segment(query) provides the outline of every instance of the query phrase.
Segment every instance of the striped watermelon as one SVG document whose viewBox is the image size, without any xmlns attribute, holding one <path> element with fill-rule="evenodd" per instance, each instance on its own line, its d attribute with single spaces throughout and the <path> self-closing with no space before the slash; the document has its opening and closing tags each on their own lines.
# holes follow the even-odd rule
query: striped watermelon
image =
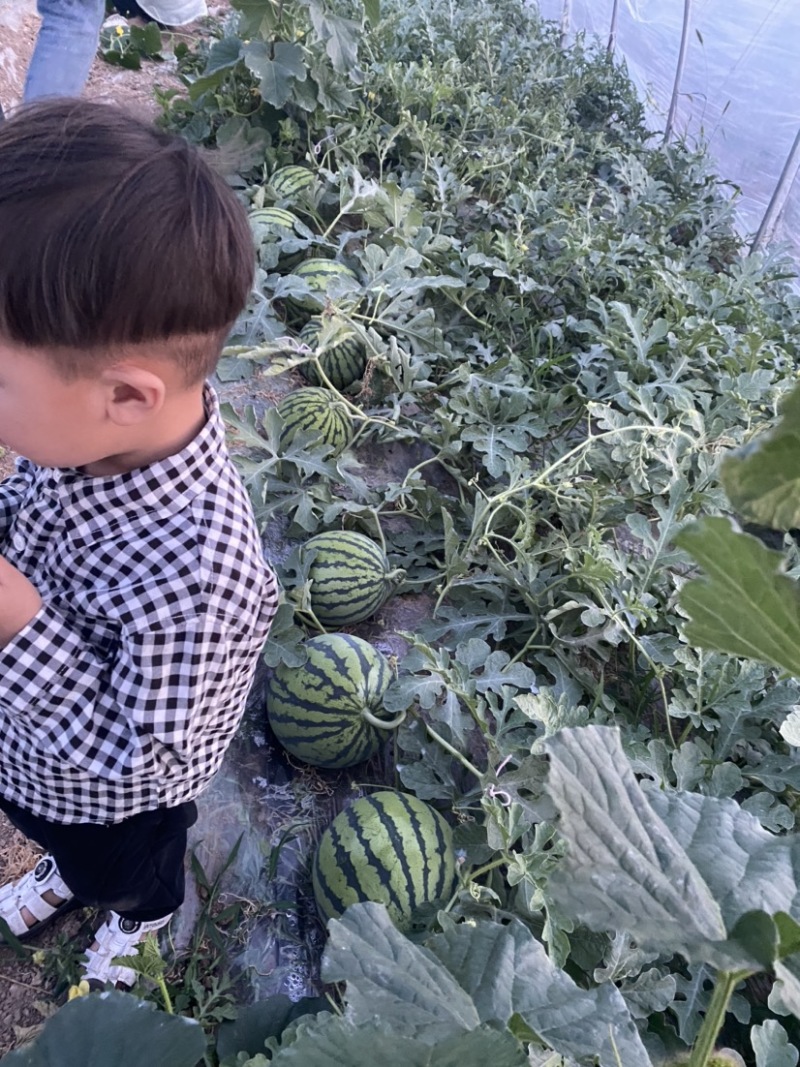
<svg viewBox="0 0 800 1067">
<path fill-rule="evenodd" d="M 405 576 L 404 570 L 391 570 L 388 560 L 380 546 L 361 533 L 344 531 L 328 531 L 315 536 L 306 542 L 301 551 L 301 559 L 307 566 L 306 576 L 311 582 L 309 597 L 311 609 L 318 620 L 324 627 L 334 629 L 359 622 L 370 617 L 382 606 L 394 588 Z"/>
<path fill-rule="evenodd" d="M 318 908 L 324 918 L 338 917 L 350 904 L 369 901 L 385 904 L 392 919 L 401 929 L 411 926 L 415 912 L 422 907 L 444 904 L 453 892 L 455 880 L 455 859 L 450 828 L 438 812 L 414 796 L 386 790 L 358 799 L 337 815 L 321 837 L 312 866 L 313 889 Z"/>
<path fill-rule="evenodd" d="M 266 707 L 268 720 L 274 734 L 288 752 L 307 763 L 326 768 L 344 768 L 362 762 L 378 752 L 386 731 L 397 727 L 405 716 L 385 721 L 379 715 L 383 695 L 393 675 L 388 660 L 368 642 L 348 634 L 323 634 L 304 642 L 309 656 L 302 668 L 278 665 L 267 684 Z"/>
<path fill-rule="evenodd" d="M 353 285 L 360 284 L 357 275 L 344 264 L 336 260 L 315 257 L 302 261 L 289 276 L 303 279 L 311 291 L 309 295 L 304 297 L 292 297 L 291 302 L 307 310 L 317 312 L 324 308 L 330 290 L 333 298 L 339 306 L 355 307 L 360 299 L 360 294 L 353 292 Z"/>
<path fill-rule="evenodd" d="M 333 387 L 342 390 L 363 376 L 367 364 L 366 350 L 358 340 L 351 336 L 335 343 L 318 357 L 318 362 Z M 300 331 L 300 341 L 309 348 L 316 349 L 322 324 L 320 318 L 312 318 Z M 316 363 L 307 363 L 300 366 L 300 371 L 304 378 L 313 385 L 324 385 Z"/>
<path fill-rule="evenodd" d="M 283 208 L 271 207 L 265 207 L 250 211 L 248 217 L 253 229 L 258 225 L 292 231 L 299 220 L 293 213 Z"/>
<path fill-rule="evenodd" d="M 275 195 L 276 199 L 281 200 L 292 201 L 302 191 L 310 188 L 316 181 L 314 173 L 307 168 L 299 165 L 289 165 L 277 169 L 272 175 L 269 183 Z"/>
<path fill-rule="evenodd" d="M 288 448 L 300 432 L 313 436 L 310 447 L 323 445 L 335 455 L 339 455 L 348 445 L 352 436 L 352 426 L 345 407 L 329 390 L 318 388 L 303 388 L 290 393 L 276 407 L 283 424 L 278 445 L 283 449 Z"/>
</svg>

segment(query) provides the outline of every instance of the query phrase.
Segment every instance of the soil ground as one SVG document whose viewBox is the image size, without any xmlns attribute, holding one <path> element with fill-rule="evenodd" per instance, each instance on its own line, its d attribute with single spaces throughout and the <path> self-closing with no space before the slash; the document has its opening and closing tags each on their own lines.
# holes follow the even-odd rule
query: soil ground
<svg viewBox="0 0 800 1067">
<path fill-rule="evenodd" d="M 89 931 L 84 913 L 76 911 L 36 938 L 36 947 L 61 946 L 58 951 L 45 954 L 46 965 L 37 964 L 29 954 L 22 960 L 10 948 L 0 947 L 0 1056 L 24 1043 L 56 1008 L 53 991 L 59 981 L 53 967 L 73 951 L 80 951 Z M 84 94 L 93 99 L 116 103 L 143 117 L 156 117 L 159 108 L 154 96 L 154 88 L 183 87 L 170 63 L 145 62 L 139 72 L 113 67 L 97 57 Z M 38 24 L 34 0 L 0 0 L 0 103 L 7 114 L 20 101 L 27 65 L 34 45 Z M 37 852 L 0 814 L 0 886 L 32 868 Z M 0 450 L 0 480 L 13 470 L 14 454 Z M 180 29 L 180 36 L 188 40 L 204 31 L 201 24 Z M 223 15 L 226 4 L 209 5 L 211 16 Z"/>
</svg>

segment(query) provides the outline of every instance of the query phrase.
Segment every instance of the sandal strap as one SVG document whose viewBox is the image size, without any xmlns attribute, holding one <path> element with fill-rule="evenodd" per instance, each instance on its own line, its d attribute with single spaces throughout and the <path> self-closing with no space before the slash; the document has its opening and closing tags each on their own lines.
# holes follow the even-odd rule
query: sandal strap
<svg viewBox="0 0 800 1067">
<path fill-rule="evenodd" d="M 114 912 L 110 912 L 107 920 L 100 926 L 95 935 L 93 946 L 86 950 L 86 961 L 83 977 L 91 983 L 109 983 L 132 987 L 136 980 L 136 973 L 133 969 L 111 962 L 116 958 L 136 955 L 136 948 L 149 932 L 157 931 L 168 924 L 172 918 L 171 914 L 157 920 L 142 922 L 126 919 Z"/>
<path fill-rule="evenodd" d="M 37 924 L 50 918 L 66 902 L 73 898 L 73 894 L 60 875 L 54 859 L 49 855 L 45 855 L 37 863 L 35 868 L 16 881 L 0 888 L 0 916 L 4 919 L 14 936 L 21 936 L 30 932 L 35 927 L 29 927 L 25 921 L 22 912 L 23 907 L 33 916 Z M 43 894 L 51 890 L 62 903 L 53 905 L 44 900 Z"/>
</svg>

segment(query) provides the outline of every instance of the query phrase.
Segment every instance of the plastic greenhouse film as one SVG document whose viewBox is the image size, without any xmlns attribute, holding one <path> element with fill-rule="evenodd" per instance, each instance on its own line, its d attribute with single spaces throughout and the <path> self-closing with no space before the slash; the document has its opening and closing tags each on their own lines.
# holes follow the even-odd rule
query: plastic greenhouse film
<svg viewBox="0 0 800 1067">
<path fill-rule="evenodd" d="M 696 0 L 693 7 L 689 45 L 674 129 L 674 136 L 707 141 L 719 174 L 742 188 L 739 212 L 741 231 L 752 234 L 758 229 L 800 127 L 800 67 L 795 60 L 800 37 L 800 5 L 794 0 Z M 663 130 L 672 91 L 679 48 L 684 7 L 683 0 L 620 0 L 616 32 L 616 55 L 625 62 L 648 107 L 649 123 L 654 130 Z M 572 0 L 571 25 L 573 33 L 584 30 L 606 45 L 611 27 L 613 0 Z M 800 252 L 800 182 L 794 182 L 774 238 L 791 243 L 796 258 Z M 562 0 L 540 0 L 539 8 L 544 18 L 560 21 L 563 5 Z"/>
</svg>

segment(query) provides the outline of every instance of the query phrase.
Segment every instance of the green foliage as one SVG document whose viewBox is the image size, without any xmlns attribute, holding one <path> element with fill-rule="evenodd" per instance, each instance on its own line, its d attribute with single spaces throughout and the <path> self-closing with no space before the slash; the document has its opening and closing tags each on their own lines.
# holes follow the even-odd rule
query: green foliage
<svg viewBox="0 0 800 1067">
<path fill-rule="evenodd" d="M 299 2 L 273 7 L 253 0 L 205 54 L 184 62 L 191 97 L 168 102 L 167 119 L 194 139 L 240 150 L 238 188 L 252 209 L 277 206 L 301 221 L 260 241 L 256 293 L 231 337 L 229 374 L 286 375 L 318 358 L 301 341 L 310 289 L 294 272 L 303 259 L 334 261 L 353 272 L 349 293 L 331 286 L 321 313 L 319 349 L 356 341 L 368 358 L 361 390 L 339 397 L 355 435 L 341 456 L 320 455 L 302 435 L 285 448 L 276 411 L 226 413 L 241 451 L 241 469 L 261 525 L 297 543 L 324 530 L 353 529 L 380 541 L 407 577 L 402 591 L 428 598 L 383 705 L 390 714 L 409 712 L 394 747 L 400 784 L 451 814 L 461 865 L 460 890 L 430 929 L 523 930 L 555 971 L 595 997 L 588 1016 L 619 1000 L 656 1060 L 680 1059 L 691 1045 L 694 1067 L 711 1057 L 704 1019 L 730 1011 L 732 1038 L 749 1055 L 781 1064 L 781 1030 L 746 1030 L 757 1005 L 737 976 L 767 967 L 786 1005 L 795 997 L 794 962 L 781 954 L 781 914 L 793 915 L 793 881 L 755 879 L 734 844 L 741 834 L 758 862 L 791 864 L 800 777 L 793 748 L 800 740 L 800 684 L 773 667 L 798 675 L 794 633 L 798 551 L 787 537 L 785 560 L 733 526 L 732 518 L 786 529 L 797 512 L 794 400 L 800 321 L 786 263 L 743 257 L 728 194 L 700 150 L 651 143 L 638 100 L 623 71 L 585 40 L 562 52 L 556 31 L 519 0 L 385 3 L 380 13 L 316 8 Z M 407 1029 L 394 1042 L 385 1027 L 356 1023 L 346 1014 L 295 1025 L 277 1056 L 304 1063 L 358 1062 L 363 1032 L 382 1056 L 430 1057 Z M 288 593 L 265 653 L 269 667 L 302 665 L 307 590 L 296 552 L 286 552 L 281 576 Z M 518 1055 L 507 1039 L 544 1046 L 541 1021 L 515 1007 L 496 1055 Z M 479 1014 L 468 1034 L 444 1033 L 436 1062 L 446 1062 L 455 1041 L 470 1041 L 485 1056 L 487 1018 Z M 595 746 L 570 773 L 555 759 L 573 730 Z M 287 164 L 301 164 L 314 178 L 295 191 L 272 175 Z M 568 1060 L 598 1054 L 600 1036 L 591 1051 L 551 1045 Z M 578 797 L 604 815 L 591 827 Z M 611 723 L 621 732 L 613 747 L 600 740 Z M 753 449 L 759 431 L 770 429 L 769 444 Z M 691 579 L 693 557 L 710 577 Z M 618 1049 L 622 1064 L 647 1061 Z"/>
<path fill-rule="evenodd" d="M 333 290 L 322 315 L 324 345 L 347 336 L 363 345 L 369 361 L 360 393 L 341 397 L 356 430 L 351 448 L 337 459 L 315 456 L 303 442 L 281 450 L 274 412 L 228 414 L 245 447 L 240 465 L 261 524 L 297 540 L 329 529 L 352 529 L 383 540 L 392 561 L 407 572 L 404 590 L 430 597 L 384 705 L 389 713 L 410 712 L 395 745 L 400 783 L 421 798 L 453 810 L 464 875 L 451 914 L 478 919 L 513 914 L 544 942 L 553 962 L 588 983 L 615 984 L 664 1048 L 693 1042 L 708 1002 L 687 995 L 693 972 L 594 934 L 556 904 L 550 881 L 564 847 L 556 835 L 541 742 L 564 727 L 617 724 L 636 773 L 711 800 L 736 796 L 749 816 L 773 833 L 793 828 L 800 780 L 786 736 L 800 686 L 748 660 L 692 647 L 681 594 L 691 562 L 679 534 L 694 517 L 731 511 L 717 478 L 718 455 L 748 443 L 792 388 L 800 331 L 783 264 L 741 259 L 728 199 L 699 151 L 650 145 L 638 101 L 622 71 L 583 42 L 562 53 L 553 30 L 515 0 L 471 3 L 384 6 L 380 25 L 362 37 L 362 86 L 352 90 L 351 109 L 300 110 L 288 104 L 281 129 L 298 135 L 291 153 L 272 139 L 265 170 L 294 161 L 313 170 L 317 180 L 288 202 L 251 174 L 241 193 L 255 208 L 275 204 L 301 217 L 310 234 L 300 249 L 296 232 L 278 238 L 257 279 L 257 297 L 237 327 L 229 353 L 266 375 L 285 374 L 310 359 L 298 339 L 303 326 L 290 256 L 335 259 L 356 273 L 361 304 L 341 301 Z M 303 578 L 291 553 L 281 568 L 289 598 L 265 653 L 271 666 L 301 662 Z M 737 613 L 729 624 L 765 633 L 763 612 Z M 700 884 L 685 923 L 707 923 Z M 714 924 L 697 932 L 711 944 L 726 938 Z M 738 991 L 731 1002 L 743 1017 L 749 1008 Z"/>
<path fill-rule="evenodd" d="M 194 1067 L 203 1055 L 206 1042 L 201 1028 L 193 1021 L 168 1015 L 129 995 L 112 991 L 99 996 L 80 997 L 71 1001 L 47 1022 L 40 1035 L 33 1044 L 4 1056 L 2 1060 L 4 1067 L 137 1067 L 147 1063 L 151 1067 Z"/>
<path fill-rule="evenodd" d="M 161 32 L 155 22 L 151 22 L 142 27 L 131 25 L 127 27 L 115 26 L 101 31 L 99 46 L 100 55 L 108 63 L 130 69 L 139 70 L 143 59 L 163 61 L 162 50 L 164 46 Z"/>
</svg>

